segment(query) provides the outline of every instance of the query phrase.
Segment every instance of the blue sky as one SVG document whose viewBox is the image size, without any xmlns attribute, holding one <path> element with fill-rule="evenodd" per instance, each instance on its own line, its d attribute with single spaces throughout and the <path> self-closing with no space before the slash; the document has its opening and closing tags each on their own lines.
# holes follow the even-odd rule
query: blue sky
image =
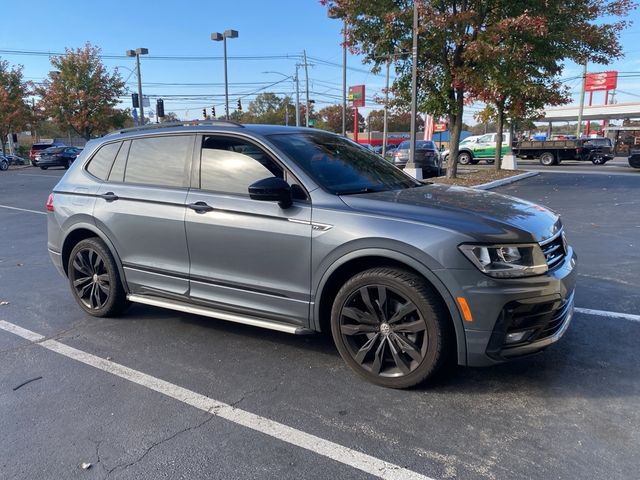
<svg viewBox="0 0 640 480">
<path fill-rule="evenodd" d="M 14 64 L 23 64 L 26 78 L 41 81 L 50 69 L 48 56 L 9 54 L 7 50 L 62 53 L 65 47 L 80 47 L 87 41 L 101 47 L 105 55 L 123 55 L 128 48 L 147 47 L 151 55 L 142 58 L 143 89 L 145 94 L 164 97 L 166 111 L 176 111 L 181 118 L 199 118 L 203 107 L 210 108 L 214 100 L 218 116 L 223 113 L 223 62 L 219 59 L 180 59 L 164 60 L 151 58 L 159 56 L 222 56 L 222 43 L 209 40 L 211 31 L 239 30 L 239 38 L 228 40 L 230 96 L 230 108 L 235 108 L 238 97 L 249 94 L 243 101 L 243 107 L 261 89 L 272 83 L 282 81 L 266 90 L 294 96 L 293 82 L 280 75 L 262 72 L 275 71 L 291 76 L 305 48 L 310 58 L 309 72 L 311 96 L 319 107 L 341 101 L 341 22 L 327 17 L 326 9 L 316 0 L 167 1 L 93 2 L 70 0 L 60 2 L 32 0 L 28 3 L 29 16 L 25 15 L 25 5 L 19 2 L 5 2 L 2 10 L 4 21 L 0 33 L 0 57 Z M 606 67 L 594 66 L 590 71 L 617 69 L 623 72 L 640 72 L 640 12 L 632 14 L 636 24 L 625 32 L 622 38 L 627 57 Z M 384 76 L 371 74 L 356 56 L 349 55 L 348 85 L 366 83 L 368 99 L 379 93 L 384 85 Z M 618 102 L 640 101 L 640 77 L 621 77 L 617 97 Z M 118 66 L 131 91 L 136 91 L 135 75 L 130 75 L 134 60 L 124 57 L 103 60 L 108 67 Z M 563 78 L 580 75 L 580 67 L 568 64 Z M 575 93 L 579 92 L 580 82 L 578 78 L 567 83 Z M 304 72 L 300 69 L 301 100 L 304 100 Z M 273 56 L 286 58 L 240 59 L 241 56 L 261 57 Z M 201 98 L 179 98 L 175 95 L 201 95 Z M 466 117 L 472 123 L 473 106 Z"/>
</svg>

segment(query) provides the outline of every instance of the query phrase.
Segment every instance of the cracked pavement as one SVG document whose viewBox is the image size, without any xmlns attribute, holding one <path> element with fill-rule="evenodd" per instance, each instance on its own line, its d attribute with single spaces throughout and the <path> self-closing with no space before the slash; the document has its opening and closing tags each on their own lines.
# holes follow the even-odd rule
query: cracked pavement
<svg viewBox="0 0 640 480">
<path fill-rule="evenodd" d="M 64 279 L 56 273 L 46 254 L 45 216 L 0 209 L 0 299 L 11 302 L 0 307 L 0 318 L 94 355 L 105 358 L 217 400 L 437 479 L 592 478 L 637 478 L 637 459 L 640 455 L 640 357 L 636 354 L 640 323 L 578 314 L 563 340 L 539 356 L 487 369 L 457 369 L 449 379 L 411 391 L 385 390 L 363 382 L 345 367 L 327 336 L 298 337 L 139 305 L 133 306 L 123 318 L 93 319 L 83 314 L 73 300 Z M 371 478 L 365 473 L 217 417 L 214 410 L 203 411 L 45 349 L 0 330 L 0 477 L 8 479 L 122 479 Z M 640 227 L 640 212 L 627 204 L 637 202 L 640 176 L 542 175 L 501 188 L 501 192 L 540 202 L 561 213 L 570 239 L 578 251 L 580 270 L 577 304 L 581 307 L 639 314 L 640 254 L 637 238 Z M 1 202 L 39 211 L 62 171 L 48 170 L 41 178 L 21 176 L 11 170 L 0 177 Z M 12 388 L 37 375 L 44 377 L 13 392 Z M 82 470 L 81 463 L 90 462 L 93 468 Z"/>
</svg>

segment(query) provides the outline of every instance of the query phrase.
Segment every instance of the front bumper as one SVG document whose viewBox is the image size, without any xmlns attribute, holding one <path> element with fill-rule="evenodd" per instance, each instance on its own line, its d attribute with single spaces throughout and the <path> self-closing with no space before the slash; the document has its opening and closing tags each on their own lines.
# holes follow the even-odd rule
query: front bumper
<svg viewBox="0 0 640 480">
<path fill-rule="evenodd" d="M 466 299 L 473 315 L 473 321 L 464 323 L 468 366 L 486 366 L 503 362 L 507 360 L 537 352 L 558 341 L 567 330 L 573 315 L 573 307 L 576 278 L 576 254 L 570 246 L 564 260 L 544 275 L 517 279 L 495 279 L 487 276 L 478 271 L 466 270 L 450 270 L 459 288 L 453 293 Z M 525 332 L 522 338 L 510 342 L 506 335 Z"/>
</svg>

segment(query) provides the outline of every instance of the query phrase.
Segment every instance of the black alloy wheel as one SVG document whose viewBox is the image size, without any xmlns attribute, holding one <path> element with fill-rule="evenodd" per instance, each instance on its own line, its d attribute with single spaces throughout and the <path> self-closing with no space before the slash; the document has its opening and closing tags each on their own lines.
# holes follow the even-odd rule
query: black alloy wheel
<svg viewBox="0 0 640 480">
<path fill-rule="evenodd" d="M 387 268 L 370 269 L 357 275 L 343 286 L 336 298 L 332 313 L 332 333 L 339 352 L 348 365 L 371 382 L 391 388 L 406 388 L 416 385 L 437 372 L 445 361 L 445 346 L 449 338 L 450 323 L 441 303 L 432 288 L 421 278 L 411 273 Z"/>
<path fill-rule="evenodd" d="M 128 305 L 126 297 L 114 259 L 105 244 L 99 238 L 90 238 L 81 241 L 75 246 L 70 255 L 68 265 L 68 276 L 74 296 L 77 302 L 85 311 L 94 316 L 115 316 L 122 312 Z"/>
</svg>

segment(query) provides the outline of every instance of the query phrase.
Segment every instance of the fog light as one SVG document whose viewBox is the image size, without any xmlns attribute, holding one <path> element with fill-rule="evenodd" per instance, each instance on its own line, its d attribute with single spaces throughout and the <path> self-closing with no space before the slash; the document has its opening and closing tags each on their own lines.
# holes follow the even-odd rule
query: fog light
<svg viewBox="0 0 640 480">
<path fill-rule="evenodd" d="M 532 331 L 533 330 L 524 330 L 526 331 L 516 332 L 510 333 L 506 335 L 505 339 L 505 343 L 507 344 L 516 343 L 521 341 L 529 335 Z"/>
</svg>

